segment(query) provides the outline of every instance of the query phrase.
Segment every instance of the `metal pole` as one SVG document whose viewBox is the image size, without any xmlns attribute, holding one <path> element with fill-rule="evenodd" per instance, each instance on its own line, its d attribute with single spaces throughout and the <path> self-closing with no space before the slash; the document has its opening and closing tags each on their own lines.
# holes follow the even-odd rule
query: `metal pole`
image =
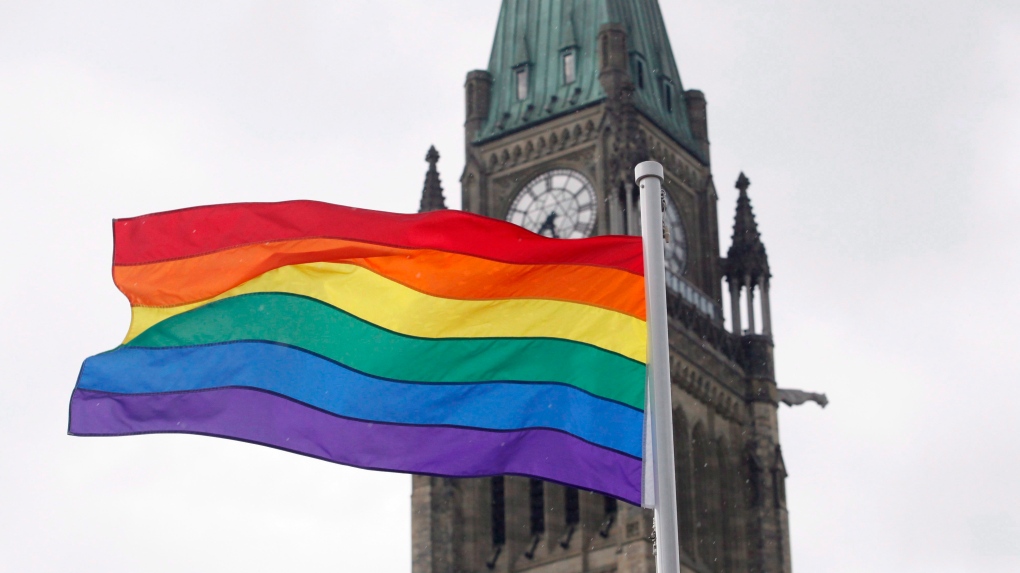
<svg viewBox="0 0 1020 573">
<path fill-rule="evenodd" d="M 656 489 L 655 519 L 657 551 L 656 556 L 656 573 L 679 573 L 679 538 L 675 484 L 675 468 L 673 445 L 671 384 L 670 380 L 665 281 L 661 185 L 663 177 L 663 167 L 657 162 L 645 161 L 635 167 L 635 177 L 640 189 L 642 231 L 647 305 L 649 390 L 653 449 L 654 473 Z"/>
</svg>

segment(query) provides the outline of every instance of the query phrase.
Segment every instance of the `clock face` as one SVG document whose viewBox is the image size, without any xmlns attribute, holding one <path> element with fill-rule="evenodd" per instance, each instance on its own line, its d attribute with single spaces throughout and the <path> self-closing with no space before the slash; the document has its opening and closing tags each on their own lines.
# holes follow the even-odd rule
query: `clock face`
<svg viewBox="0 0 1020 573">
<path fill-rule="evenodd" d="M 664 215 L 664 220 L 669 230 L 669 242 L 665 244 L 665 263 L 667 271 L 677 276 L 682 276 L 686 270 L 687 262 L 687 253 L 686 232 L 678 209 L 669 194 L 665 193 L 666 209 Z"/>
<path fill-rule="evenodd" d="M 555 169 L 537 176 L 526 185 L 513 200 L 506 219 L 531 231 L 551 238 L 587 238 L 594 230 L 596 211 L 596 198 L 593 186 L 581 173 L 567 169 Z"/>
</svg>

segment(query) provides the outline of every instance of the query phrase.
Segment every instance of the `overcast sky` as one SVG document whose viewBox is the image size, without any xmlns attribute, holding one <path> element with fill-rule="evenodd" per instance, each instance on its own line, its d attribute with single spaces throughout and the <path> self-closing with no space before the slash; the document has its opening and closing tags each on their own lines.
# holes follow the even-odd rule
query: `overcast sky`
<svg viewBox="0 0 1020 573">
<path fill-rule="evenodd" d="M 67 403 L 82 359 L 117 345 L 129 324 L 129 306 L 110 280 L 111 218 L 208 203 L 306 198 L 401 212 L 416 210 L 430 143 L 437 146 L 449 204 L 459 205 L 464 74 L 487 65 L 499 0 L 279 2 L 35 2 L 0 1 L 0 177 L 3 253 L 0 407 L 0 570 L 21 572 L 410 571 L 410 477 L 348 468 L 233 441 L 181 435 L 94 439 L 66 437 Z M 1020 320 L 1020 1 L 949 1 L 661 0 L 685 87 L 705 91 L 724 248 L 729 245 L 737 173 L 744 170 L 772 267 L 777 376 L 781 386 L 827 392 L 831 406 L 780 407 L 780 429 L 787 466 L 793 564 L 796 572 L 1014 572 L 1020 570 L 1020 367 L 1017 362 Z"/>
</svg>

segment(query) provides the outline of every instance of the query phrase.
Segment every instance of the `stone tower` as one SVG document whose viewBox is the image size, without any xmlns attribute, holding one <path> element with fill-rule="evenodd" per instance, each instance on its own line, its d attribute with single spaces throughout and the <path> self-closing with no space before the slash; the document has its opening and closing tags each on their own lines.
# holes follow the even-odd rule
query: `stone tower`
<svg viewBox="0 0 1020 573">
<path fill-rule="evenodd" d="M 657 0 L 503 0 L 488 68 L 469 72 L 466 81 L 466 164 L 461 178 L 463 210 L 518 223 L 538 233 L 565 239 L 600 234 L 641 234 L 633 167 L 650 158 L 664 165 L 669 242 L 666 251 L 675 447 L 682 568 L 693 573 L 790 572 L 791 568 L 784 484 L 786 473 L 779 444 L 770 311 L 768 262 L 747 194 L 749 180 L 741 173 L 732 244 L 725 259 L 720 254 L 716 193 L 711 172 L 705 97 L 700 91 L 683 89 Z M 505 572 L 648 573 L 654 571 L 652 513 L 596 494 L 519 476 L 465 479 L 415 476 L 412 495 L 413 573 Z M 431 149 L 421 210 L 442 208 L 433 153 Z M 731 295 L 731 332 L 724 327 L 723 279 Z M 756 325 L 756 291 L 762 325 Z"/>
</svg>

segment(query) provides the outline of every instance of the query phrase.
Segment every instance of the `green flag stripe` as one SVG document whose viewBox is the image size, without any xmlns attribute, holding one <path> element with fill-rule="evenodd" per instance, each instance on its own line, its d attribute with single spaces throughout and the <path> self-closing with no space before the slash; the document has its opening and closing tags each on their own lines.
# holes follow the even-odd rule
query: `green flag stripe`
<svg viewBox="0 0 1020 573">
<path fill-rule="evenodd" d="M 628 405 L 640 410 L 644 407 L 645 365 L 617 354 L 579 342 L 545 338 L 473 338 L 439 339 L 411 337 L 384 329 L 317 300 L 287 293 L 254 293 L 221 300 L 159 322 L 132 340 L 127 346 L 158 348 L 188 346 L 245 340 L 265 340 L 299 347 L 369 375 L 401 381 L 429 383 L 472 383 L 498 381 L 560 383 L 572 386 L 596 396 Z"/>
</svg>

